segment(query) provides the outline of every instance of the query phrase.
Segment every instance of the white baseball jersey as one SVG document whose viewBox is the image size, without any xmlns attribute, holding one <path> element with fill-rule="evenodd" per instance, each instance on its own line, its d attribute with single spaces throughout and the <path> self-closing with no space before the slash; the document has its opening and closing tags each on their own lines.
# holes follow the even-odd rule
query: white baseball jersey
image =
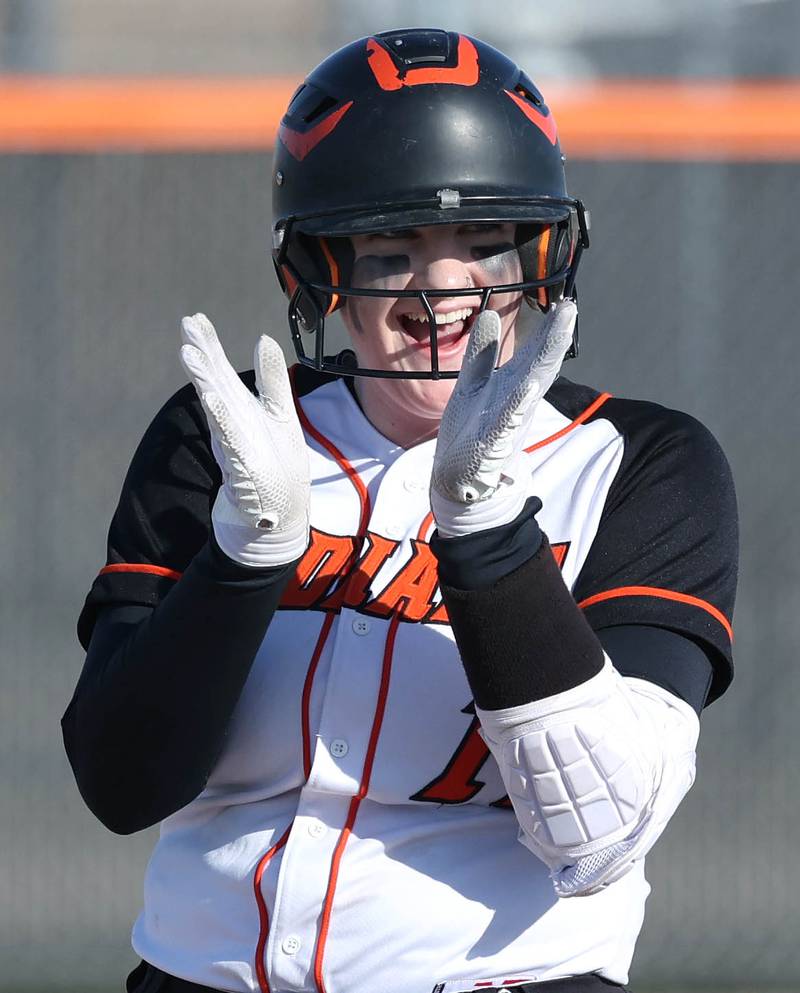
<svg viewBox="0 0 800 993">
<path fill-rule="evenodd" d="M 144 908 L 134 927 L 133 946 L 143 958 L 171 974 L 222 990 L 285 993 L 429 993 L 437 983 L 447 993 L 523 979 L 532 981 L 593 972 L 624 984 L 649 892 L 641 862 L 625 877 L 593 896 L 558 901 L 544 865 L 517 840 L 517 825 L 496 766 L 480 736 L 470 692 L 437 586 L 436 562 L 427 543 L 432 530 L 428 491 L 435 441 L 405 451 L 379 434 L 365 417 L 345 381 L 301 373 L 298 403 L 309 449 L 312 479 L 311 540 L 263 640 L 233 718 L 224 751 L 202 794 L 164 822 L 146 875 Z M 729 678 L 731 582 L 715 503 L 697 496 L 724 476 L 719 450 L 704 428 L 689 418 L 650 404 L 617 400 L 561 379 L 539 405 L 527 442 L 530 490 L 544 502 L 538 517 L 567 583 L 595 629 L 621 624 L 655 624 L 696 639 L 717 660 L 712 697 L 723 691 Z M 156 604 L 178 578 L 205 535 L 199 524 L 189 538 L 168 531 L 164 506 L 191 502 L 207 530 L 214 487 L 198 476 L 199 500 L 184 479 L 161 496 L 136 483 L 141 467 L 128 478 L 110 538 L 109 564 L 94 584 L 82 620 L 87 630 L 98 607 L 125 600 Z M 158 417 L 191 408 L 195 425 L 203 421 L 195 398 L 185 389 Z M 211 465 L 207 436 L 185 441 Z"/>
</svg>

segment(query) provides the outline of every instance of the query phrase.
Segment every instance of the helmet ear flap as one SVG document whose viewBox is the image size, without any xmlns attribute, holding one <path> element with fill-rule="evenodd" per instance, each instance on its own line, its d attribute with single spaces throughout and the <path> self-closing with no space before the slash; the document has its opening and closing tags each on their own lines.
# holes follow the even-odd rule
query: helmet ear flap
<svg viewBox="0 0 800 993">
<path fill-rule="evenodd" d="M 327 316 L 343 305 L 345 299 L 341 294 L 326 292 L 315 287 L 322 286 L 350 286 L 354 252 L 350 239 L 346 237 L 329 238 L 312 236 L 297 232 L 292 237 L 285 254 L 286 264 L 276 267 L 279 282 L 284 293 L 291 299 L 299 285 L 301 289 L 300 298 L 297 302 L 297 310 L 304 326 L 311 330 L 315 327 L 320 315 Z"/>
<path fill-rule="evenodd" d="M 524 281 L 542 280 L 564 270 L 571 260 L 573 248 L 570 219 L 550 224 L 535 224 L 521 225 L 517 227 L 516 240 Z M 530 306 L 538 306 L 543 313 L 563 295 L 565 281 L 553 285 L 539 287 L 526 294 L 526 300 Z"/>
</svg>

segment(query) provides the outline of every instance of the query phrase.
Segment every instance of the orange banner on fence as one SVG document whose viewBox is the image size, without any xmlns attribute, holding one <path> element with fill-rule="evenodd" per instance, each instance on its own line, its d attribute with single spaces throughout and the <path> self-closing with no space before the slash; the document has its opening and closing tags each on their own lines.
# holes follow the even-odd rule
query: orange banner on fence
<svg viewBox="0 0 800 993">
<path fill-rule="evenodd" d="M 205 79 L 87 79 L 0 77 L 0 152 L 41 152 L 156 151 L 266 149 L 273 147 L 278 123 L 299 79 Z M 558 124 L 562 146 L 570 158 L 664 159 L 800 160 L 800 80 L 781 81 L 602 81 L 577 85 L 545 84 L 543 88 Z"/>
</svg>

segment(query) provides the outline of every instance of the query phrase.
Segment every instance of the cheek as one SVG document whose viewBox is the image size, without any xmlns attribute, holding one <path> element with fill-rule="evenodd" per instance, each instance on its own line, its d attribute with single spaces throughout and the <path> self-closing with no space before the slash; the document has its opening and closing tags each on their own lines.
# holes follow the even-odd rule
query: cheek
<svg viewBox="0 0 800 993">
<path fill-rule="evenodd" d="M 472 262 L 471 267 L 480 277 L 480 282 L 484 284 L 507 284 L 520 282 L 522 278 L 522 273 L 519 255 L 515 248 L 510 247 L 506 250 Z"/>
<path fill-rule="evenodd" d="M 475 261 L 470 265 L 477 285 L 504 285 L 522 282 L 522 270 L 518 252 L 515 247 L 509 245 L 508 249 Z M 520 291 L 511 291 L 506 293 L 493 293 L 489 306 L 500 314 L 508 331 L 517 315 L 521 301 Z"/>
<path fill-rule="evenodd" d="M 351 285 L 355 287 L 388 291 L 402 290 L 409 283 L 409 257 L 404 255 L 382 256 L 368 255 L 357 258 L 354 263 Z M 376 329 L 384 322 L 396 299 L 391 297 L 374 297 L 354 296 L 347 298 L 346 311 L 349 327 L 359 336 L 363 335 L 366 329 Z"/>
<path fill-rule="evenodd" d="M 402 289 L 410 277 L 410 261 L 407 255 L 378 256 L 374 255 L 367 255 L 356 258 L 353 267 L 352 285 L 356 287 L 397 290 Z"/>
<path fill-rule="evenodd" d="M 394 298 L 376 298 L 360 296 L 347 297 L 343 313 L 343 318 L 350 333 L 363 338 L 368 331 L 372 337 L 385 323 L 389 312 L 394 302 Z"/>
</svg>

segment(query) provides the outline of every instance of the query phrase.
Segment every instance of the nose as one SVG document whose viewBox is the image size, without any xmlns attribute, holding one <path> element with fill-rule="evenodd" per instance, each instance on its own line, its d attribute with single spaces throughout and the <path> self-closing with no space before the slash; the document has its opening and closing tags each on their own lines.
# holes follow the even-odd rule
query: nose
<svg viewBox="0 0 800 993">
<path fill-rule="evenodd" d="M 410 288 L 425 289 L 459 290 L 473 286 L 467 259 L 455 244 L 446 227 L 426 229 L 416 245 L 412 258 L 412 266 L 413 276 Z"/>
<path fill-rule="evenodd" d="M 460 259 L 436 257 L 429 260 L 415 271 L 414 282 L 415 288 L 424 289 L 437 289 L 458 290 L 473 286 L 467 266 Z"/>
</svg>

